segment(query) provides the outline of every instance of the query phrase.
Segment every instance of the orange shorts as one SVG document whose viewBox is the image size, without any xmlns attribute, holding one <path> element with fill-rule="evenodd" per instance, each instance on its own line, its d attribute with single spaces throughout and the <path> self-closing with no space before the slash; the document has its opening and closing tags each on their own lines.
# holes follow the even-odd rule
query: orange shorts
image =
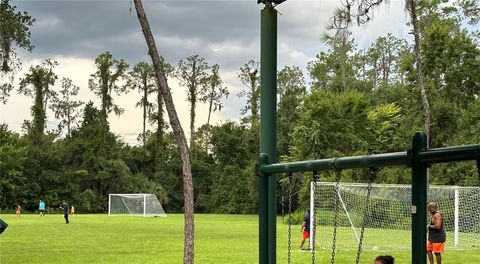
<svg viewBox="0 0 480 264">
<path fill-rule="evenodd" d="M 444 252 L 444 243 L 433 243 L 429 241 L 427 241 L 427 251 L 430 251 L 434 253 L 440 253 Z"/>
<path fill-rule="evenodd" d="M 308 232 L 310 231 L 304 231 L 303 234 L 303 239 L 305 239 L 309 238 L 310 233 Z"/>
</svg>

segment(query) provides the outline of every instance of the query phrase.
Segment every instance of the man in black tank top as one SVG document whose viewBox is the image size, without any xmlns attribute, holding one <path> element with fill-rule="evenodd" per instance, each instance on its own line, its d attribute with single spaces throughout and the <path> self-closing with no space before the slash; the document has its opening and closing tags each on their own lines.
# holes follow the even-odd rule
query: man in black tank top
<svg viewBox="0 0 480 264">
<path fill-rule="evenodd" d="M 430 223 L 427 227 L 428 231 L 427 252 L 430 264 L 434 264 L 433 255 L 434 253 L 436 260 L 436 264 L 442 264 L 441 254 L 444 250 L 444 245 L 446 238 L 443 215 L 438 211 L 438 206 L 435 202 L 430 202 L 427 206 L 428 211 L 432 214 L 432 219 Z"/>
</svg>

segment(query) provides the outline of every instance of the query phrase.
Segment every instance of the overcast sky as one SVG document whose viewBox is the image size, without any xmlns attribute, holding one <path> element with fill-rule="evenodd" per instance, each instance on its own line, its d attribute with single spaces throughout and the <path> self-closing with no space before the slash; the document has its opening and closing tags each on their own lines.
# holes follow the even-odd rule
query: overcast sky
<svg viewBox="0 0 480 264">
<path fill-rule="evenodd" d="M 49 1 L 45 0 L 11 1 L 21 10 L 26 11 L 37 20 L 32 28 L 31 42 L 35 47 L 32 53 L 20 52 L 20 58 L 24 64 L 22 71 L 16 75 L 21 78 L 31 65 L 36 65 L 48 58 L 58 61 L 59 65 L 55 70 L 60 79 L 64 77 L 71 78 L 80 88 L 79 99 L 86 101 L 93 100 L 99 107 L 99 101 L 88 88 L 89 75 L 95 72 L 94 59 L 105 51 L 110 51 L 114 57 L 123 59 L 132 66 L 139 61 L 150 61 L 133 5 L 129 0 L 82 1 L 66 0 Z M 250 59 L 259 60 L 259 13 L 262 7 L 256 4 L 256 0 L 150 0 L 143 3 L 160 53 L 170 63 L 176 65 L 179 60 L 194 54 L 204 57 L 210 65 L 219 64 L 222 78 L 230 90 L 230 97 L 224 102 L 225 107 L 222 112 L 213 114 L 213 124 L 241 118 L 240 111 L 246 100 L 236 96 L 243 88 L 236 75 L 240 67 Z M 320 42 L 320 37 L 340 0 L 288 0 L 278 7 L 278 70 L 287 65 L 296 65 L 305 71 L 306 65 L 321 51 L 325 51 L 326 47 Z M 409 38 L 403 6 L 403 0 L 389 0 L 390 4 L 377 9 L 373 21 L 366 25 L 353 27 L 353 35 L 360 48 L 368 47 L 377 37 L 391 33 L 398 37 Z M 141 96 L 134 92 L 114 98 L 125 111 L 121 117 L 110 115 L 111 130 L 123 137 L 126 142 L 134 145 L 142 127 L 142 111 L 134 106 Z M 13 92 L 6 105 L 0 104 L 0 122 L 8 124 L 11 130 L 21 132 L 21 126 L 24 120 L 31 119 L 30 108 L 33 100 Z M 179 86 L 173 79 L 170 83 L 178 113 L 187 134 L 189 118 L 186 89 Z M 197 108 L 197 125 L 205 124 L 207 108 L 204 104 Z M 55 128 L 58 121 L 54 119 L 52 113 L 48 113 L 48 128 Z M 60 86 L 59 80 L 55 86 Z"/>
</svg>

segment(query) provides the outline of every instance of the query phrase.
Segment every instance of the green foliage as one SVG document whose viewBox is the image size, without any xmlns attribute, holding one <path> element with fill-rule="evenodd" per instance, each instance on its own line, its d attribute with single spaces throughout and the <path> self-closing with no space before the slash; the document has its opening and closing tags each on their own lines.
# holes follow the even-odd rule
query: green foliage
<svg viewBox="0 0 480 264">
<path fill-rule="evenodd" d="M 76 197 L 76 201 L 74 205 L 77 210 L 77 212 L 93 212 L 97 201 L 97 197 L 94 192 L 90 189 L 86 189 Z"/>
<path fill-rule="evenodd" d="M 212 188 L 211 200 L 209 204 L 209 209 L 214 213 L 246 214 L 254 212 L 255 207 L 255 203 L 251 198 L 248 186 L 248 172 L 241 170 L 236 166 L 228 165 L 215 175 L 215 176 Z"/>
<path fill-rule="evenodd" d="M 1 0 L 0 5 L 0 59 L 1 63 L 0 70 L 1 74 L 16 70 L 20 67 L 20 63 L 16 57 L 16 51 L 12 44 L 14 44 L 21 48 L 31 51 L 33 47 L 30 42 L 30 28 L 35 21 L 27 12 L 16 12 L 16 5 L 10 5 L 10 0 Z"/>
<path fill-rule="evenodd" d="M 75 101 L 71 99 L 78 94 L 80 87 L 74 85 L 71 79 L 67 78 L 62 78 L 62 88 L 59 92 L 62 97 L 55 97 L 52 99 L 52 103 L 50 107 L 54 112 L 56 118 L 61 120 L 58 126 L 59 133 L 66 128 L 67 132 L 67 137 L 71 135 L 72 125 L 75 125 L 78 118 L 78 108 L 84 103 L 80 101 Z"/>
<path fill-rule="evenodd" d="M 291 213 L 289 217 L 287 212 L 282 218 L 282 223 L 288 225 L 289 222 L 289 220 L 291 225 L 302 225 L 304 217 L 305 217 L 305 210 L 298 210 Z"/>
<path fill-rule="evenodd" d="M 249 134 L 249 129 L 245 126 L 236 124 L 232 122 L 229 122 L 221 126 L 214 127 L 212 131 L 212 137 L 211 139 L 213 147 L 213 151 L 215 154 L 215 158 L 218 164 L 234 164 L 241 168 L 246 168 L 248 160 L 255 157 L 248 156 L 254 153 L 249 152 L 248 146 Z"/>
<path fill-rule="evenodd" d="M 186 58 L 186 60 L 181 60 L 179 61 L 177 70 L 175 75 L 178 79 L 181 85 L 187 88 L 187 100 L 190 104 L 190 147 L 192 147 L 194 143 L 195 126 L 196 112 L 196 105 L 198 101 L 201 101 L 203 96 L 206 91 L 201 88 L 203 84 L 207 81 L 208 77 L 208 73 L 207 72 L 210 67 L 204 59 L 198 55 L 193 55 Z"/>
<path fill-rule="evenodd" d="M 254 175 L 253 164 L 255 164 L 256 144 L 251 144 L 252 148 L 247 147 L 254 141 L 254 133 L 244 125 L 239 125 L 232 122 L 229 122 L 220 126 L 213 127 L 211 140 L 213 155 L 216 164 L 213 165 L 211 195 L 208 210 L 212 212 L 223 213 L 251 213 L 255 212 L 256 206 L 256 176 Z"/>
<path fill-rule="evenodd" d="M 369 141 L 369 149 L 374 152 L 378 153 L 395 151 L 400 149 L 400 143 L 395 135 L 403 122 L 403 119 L 401 113 L 401 108 L 394 103 L 389 103 L 391 104 L 378 105 L 369 111 L 367 115 L 369 123 L 369 130 L 371 138 Z"/>
<path fill-rule="evenodd" d="M 293 139 L 291 135 L 300 118 L 299 114 L 301 105 L 306 94 L 305 80 L 304 79 L 303 74 L 299 67 L 293 66 L 294 67 L 285 66 L 282 70 L 278 72 L 277 82 L 279 98 L 278 109 L 278 119 L 277 117 L 278 125 L 277 133 L 278 145 L 278 156 L 288 155 L 292 144 Z"/>
<path fill-rule="evenodd" d="M 250 122 L 252 128 L 258 126 L 259 119 L 259 115 L 260 107 L 259 109 L 260 99 L 260 75 L 259 71 L 260 69 L 260 65 L 258 61 L 250 60 L 242 66 L 237 74 L 238 77 L 246 89 L 241 91 L 238 95 L 240 97 L 246 97 L 247 101 L 246 105 L 241 109 L 241 113 L 245 115 L 249 112 L 251 113 L 245 117 L 244 122 Z"/>
<path fill-rule="evenodd" d="M 337 94 L 331 92 L 321 91 L 314 91 L 305 97 L 303 109 L 301 110 L 299 123 L 294 132 L 294 143 L 295 155 L 300 158 L 314 159 L 325 158 L 335 156 L 342 156 L 351 155 L 358 152 L 366 153 L 367 145 L 366 139 L 368 120 L 367 116 L 368 102 L 368 98 L 363 94 L 354 91 Z"/>
<path fill-rule="evenodd" d="M 34 103 L 31 108 L 33 120 L 28 127 L 28 131 L 34 145 L 40 145 L 43 140 L 44 132 L 46 121 L 46 112 L 48 100 L 56 97 L 56 93 L 51 88 L 55 83 L 57 76 L 53 71 L 53 69 L 58 63 L 54 61 L 47 60 L 41 65 L 31 66 L 29 72 L 20 81 L 19 92 L 27 96 L 34 98 Z"/>
<path fill-rule="evenodd" d="M 75 113 L 81 103 L 71 99 L 80 89 L 64 78 L 58 95 L 51 89 L 57 77 L 53 72 L 54 62 L 32 67 L 18 87 L 20 92 L 33 97 L 32 120 L 25 121 L 26 135 L 17 134 L 0 124 L 0 208 L 9 209 L 19 201 L 26 210 L 35 210 L 41 197 L 47 202 L 47 210 L 56 210 L 63 199 L 71 203 L 81 212 L 105 212 L 110 192 L 139 192 L 156 194 L 167 212 L 183 212 L 182 164 L 174 138 L 164 119 L 163 99 L 155 82 L 151 65 L 138 62 L 127 75 L 128 64 L 105 51 L 95 59 L 97 69 L 89 81 L 89 88 L 102 100 L 98 110 L 91 101 L 85 105 L 80 115 Z M 292 161 L 399 151 L 410 148 L 412 134 L 424 127 L 422 103 L 418 86 L 415 54 L 407 41 L 389 34 L 378 38 L 367 48 L 359 50 L 347 29 L 323 38 L 329 49 L 321 52 L 304 69 L 294 66 L 286 66 L 277 72 L 278 104 L 277 155 L 281 161 Z M 187 100 L 191 103 L 191 165 L 194 184 L 194 212 L 248 214 L 257 213 L 258 179 L 254 172 L 259 150 L 259 62 L 249 61 L 240 68 L 238 78 L 246 89 L 239 94 L 246 97 L 246 105 L 240 110 L 244 118 L 239 122 L 229 121 L 213 125 L 209 119 L 195 131 L 196 102 L 207 102 L 210 113 L 223 107 L 222 100 L 228 93 L 221 80 L 220 65 L 209 68 L 204 59 L 194 55 L 180 62 L 177 71 L 162 58 L 162 66 L 170 77 L 175 75 L 188 90 Z M 466 22 L 478 22 L 474 4 L 462 0 L 453 5 L 442 0 L 418 1 L 420 45 L 423 62 L 422 73 L 431 108 L 432 135 L 430 147 L 440 147 L 480 142 L 480 52 L 478 35 Z M 113 102 L 113 93 L 124 93 L 127 88 L 139 90 L 142 94 L 138 105 L 144 108 L 141 145 L 129 146 L 110 130 L 107 115 L 113 112 L 120 114 L 122 109 Z M 462 162 L 431 166 L 429 180 L 434 184 L 473 185 L 480 184 L 480 180 L 475 162 Z M 292 204 L 294 210 L 308 206 L 311 171 L 297 176 L 292 183 L 294 193 Z M 385 168 L 378 173 L 377 183 L 410 183 L 410 171 L 404 168 Z M 49 102 L 62 127 L 67 126 L 67 134 L 44 131 L 47 120 L 46 111 Z M 366 182 L 366 170 L 341 172 L 341 182 Z M 278 197 L 279 205 L 286 176 L 279 176 Z M 320 181 L 334 181 L 333 173 L 321 172 Z M 303 69 L 309 74 L 311 83 L 306 85 Z M 378 208 L 377 213 L 388 215 L 388 208 Z M 147 130 L 147 119 L 155 127 Z M 303 213 L 296 213 L 294 217 L 300 221 Z M 12 85 L 3 87 L 5 91 L 13 89 Z M 155 101 L 148 97 L 155 94 Z"/>
<path fill-rule="evenodd" d="M 17 202 L 24 202 L 24 198 L 28 192 L 27 186 L 28 180 L 27 176 L 23 172 L 23 166 L 28 157 L 27 148 L 20 142 L 19 135 L 14 133 L 10 132 L 5 124 L 1 124 L 0 127 L 0 195 L 1 193 L 0 202 L 0 208 L 10 208 Z"/>
<path fill-rule="evenodd" d="M 156 91 L 155 82 L 155 75 L 154 71 L 153 66 L 145 62 L 139 62 L 133 66 L 132 70 L 127 74 L 125 87 L 126 89 L 137 90 L 141 93 L 141 99 L 137 102 L 136 106 L 143 108 L 143 123 L 142 140 L 144 146 L 146 142 L 146 124 L 151 113 L 153 108 L 153 103 L 149 101 L 148 96 Z"/>
</svg>

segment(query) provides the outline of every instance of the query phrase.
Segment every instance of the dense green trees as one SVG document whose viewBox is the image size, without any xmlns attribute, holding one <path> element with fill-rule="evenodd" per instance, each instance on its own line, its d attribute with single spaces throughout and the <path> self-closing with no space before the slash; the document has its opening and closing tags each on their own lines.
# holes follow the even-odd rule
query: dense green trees
<svg viewBox="0 0 480 264">
<path fill-rule="evenodd" d="M 52 65 L 33 66 L 21 81 L 19 91 L 33 97 L 32 120 L 25 123 L 26 134 L 11 132 L 6 125 L 0 125 L 0 208 L 10 208 L 19 201 L 32 211 L 41 197 L 54 207 L 63 199 L 71 201 L 81 213 L 106 211 L 108 192 L 147 192 L 157 194 L 168 212 L 181 212 L 184 208 L 184 164 L 179 151 L 178 134 L 169 130 L 164 119 L 165 102 L 163 96 L 167 87 L 167 78 L 180 75 L 191 106 L 191 122 L 195 120 L 195 104 L 206 103 L 209 108 L 208 114 L 222 108 L 222 98 L 229 93 L 222 83 L 218 64 L 208 68 L 204 60 L 195 55 L 180 64 L 177 70 L 160 57 L 157 67 L 162 69 L 164 75 L 159 78 L 151 65 L 140 63 L 127 75 L 127 64 L 105 52 L 96 59 L 98 70 L 93 76 L 89 86 L 101 99 L 101 105 L 97 106 L 90 102 L 83 105 L 74 97 L 79 89 L 69 79 L 62 79 L 61 89 L 54 91 L 56 76 Z M 365 49 L 359 49 L 345 27 L 341 34 L 324 39 L 330 48 L 320 53 L 303 69 L 296 66 L 286 66 L 278 71 L 278 155 L 281 160 L 301 160 L 404 150 L 409 148 L 412 132 L 424 129 L 423 108 L 417 73 L 421 70 L 431 112 L 431 148 L 480 142 L 480 49 L 477 33 L 464 24 L 466 20 L 479 24 L 466 2 L 460 0 L 459 8 L 444 8 L 436 2 L 418 1 L 419 53 L 415 52 L 413 44 L 392 35 L 381 36 Z M 245 86 L 246 106 L 240 110 L 244 116 L 243 120 L 212 124 L 209 119 L 192 132 L 189 153 L 193 184 L 193 203 L 196 212 L 229 213 L 255 213 L 257 208 L 255 165 L 258 156 L 259 72 L 258 63 L 252 60 L 241 67 L 238 77 Z M 123 92 L 127 87 L 141 90 L 140 104 L 143 108 L 143 127 L 140 145 L 128 146 L 109 129 L 108 112 L 121 112 L 112 99 L 112 92 Z M 431 166 L 430 182 L 436 184 L 478 185 L 480 181 L 475 162 Z M 409 170 L 391 168 L 380 171 L 377 182 L 394 183 L 410 183 Z M 65 134 L 45 130 L 46 121 L 53 116 L 45 116 L 48 103 L 67 130 Z M 308 196 L 308 182 L 311 177 L 308 173 L 296 179 L 298 193 L 294 206 L 303 206 Z M 342 173 L 343 181 L 365 181 L 363 171 Z M 332 174 L 322 173 L 322 180 L 332 180 Z M 416 64 L 418 54 L 423 58 L 421 65 Z M 310 84 L 305 81 L 304 72 L 309 75 Z M 81 107 L 81 114 L 75 114 Z"/>
<path fill-rule="evenodd" d="M 292 145 L 293 137 L 291 136 L 299 120 L 299 107 L 301 106 L 306 94 L 306 86 L 303 74 L 299 67 L 295 66 L 292 67 L 286 66 L 278 72 L 277 87 L 279 96 L 278 111 L 277 142 L 278 153 L 280 157 L 290 154 L 290 148 Z"/>
</svg>

